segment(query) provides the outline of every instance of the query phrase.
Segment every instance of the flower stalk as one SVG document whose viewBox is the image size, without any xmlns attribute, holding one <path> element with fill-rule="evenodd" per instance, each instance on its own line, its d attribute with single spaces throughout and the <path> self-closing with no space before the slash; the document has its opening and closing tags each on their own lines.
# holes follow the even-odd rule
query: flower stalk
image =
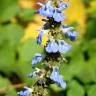
<svg viewBox="0 0 96 96">
<path fill-rule="evenodd" d="M 50 0 L 45 4 L 43 5 L 42 3 L 38 2 L 37 5 L 38 3 L 41 7 L 40 9 L 35 12 L 47 18 L 42 20 L 45 22 L 45 23 L 42 28 L 37 31 L 39 31 L 39 35 L 37 37 L 37 44 L 41 45 L 42 43 L 42 38 L 46 33 L 48 36 L 48 40 L 45 46 L 44 47 L 44 54 L 37 53 L 33 59 L 32 57 L 32 67 L 36 70 L 28 75 L 28 77 L 32 78 L 36 78 L 36 84 L 32 86 L 32 92 L 27 94 L 27 92 L 30 92 L 28 88 L 25 90 L 28 90 L 23 92 L 25 92 L 24 94 L 26 95 L 22 95 L 19 93 L 20 96 L 48 96 L 48 89 L 50 85 L 55 83 L 60 87 L 64 89 L 65 89 L 67 85 L 66 83 L 67 82 L 63 80 L 63 76 L 59 74 L 59 66 L 61 66 L 66 62 L 66 58 L 63 57 L 64 54 L 68 52 L 71 48 L 72 47 L 69 43 L 68 44 L 66 39 L 68 39 L 72 41 L 76 41 L 75 40 L 78 35 L 76 31 L 75 31 L 73 27 L 68 27 L 67 24 L 63 24 L 63 20 L 64 21 L 66 17 L 64 13 L 63 12 L 69 5 L 69 0 L 68 0 L 65 2 L 62 0 Z M 41 68 L 37 68 L 37 66 L 40 63 L 43 67 Z"/>
</svg>

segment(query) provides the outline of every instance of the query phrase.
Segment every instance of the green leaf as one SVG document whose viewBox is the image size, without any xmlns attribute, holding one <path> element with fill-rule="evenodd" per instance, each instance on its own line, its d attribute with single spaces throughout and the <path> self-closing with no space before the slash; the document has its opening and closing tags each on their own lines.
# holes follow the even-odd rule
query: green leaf
<svg viewBox="0 0 96 96">
<path fill-rule="evenodd" d="M 20 18 L 24 21 L 32 21 L 34 18 L 33 19 L 34 15 L 33 17 L 34 13 L 34 10 L 32 9 L 22 9 L 20 15 L 19 13 Z"/>
<path fill-rule="evenodd" d="M 27 84 L 32 86 L 35 82 L 36 80 L 33 78 L 28 78 L 28 74 L 32 73 L 34 70 L 31 66 L 33 66 L 29 63 L 25 62 L 18 62 L 15 66 L 15 70 L 16 74 L 20 77 L 21 81 L 25 82 L 23 83 L 27 83 Z M 17 71 L 17 69 L 18 69 L 18 70 Z"/>
<path fill-rule="evenodd" d="M 86 42 L 84 41 L 80 44 L 78 44 L 78 48 L 76 45 L 70 52 L 71 53 L 66 54 L 65 58 L 66 57 L 70 59 L 67 60 L 69 60 L 67 64 L 66 63 L 61 65 L 60 68 L 60 73 L 63 74 L 65 80 L 70 81 L 74 76 L 76 77 L 84 83 L 86 84 L 87 83 L 92 82 L 96 82 L 96 61 L 95 63 L 96 59 L 96 48 L 95 43 L 96 45 L 96 40 L 91 40 L 90 42 Z M 85 60 L 86 57 L 85 56 L 86 54 L 83 52 L 87 52 L 87 55 L 88 60 Z"/>
<path fill-rule="evenodd" d="M 19 12 L 19 7 L 16 5 L 10 5 L 12 6 L 8 8 L 3 11 L 2 14 L 1 19 L 2 17 L 1 21 L 4 21 L 2 22 L 7 21 L 11 19 L 12 19 L 12 17 L 16 16 Z"/>
<path fill-rule="evenodd" d="M 80 72 L 78 73 L 77 77 L 86 84 L 87 83 L 91 82 L 92 81 L 96 81 L 96 76 L 95 71 L 91 65 L 92 64 L 87 63 L 87 66 L 85 63 L 83 67 L 82 65 L 82 68 Z"/>
<path fill-rule="evenodd" d="M 36 40 L 32 39 L 31 39 L 27 41 L 20 46 L 19 45 L 18 52 L 19 50 L 19 55 L 18 70 L 20 71 L 17 72 L 19 76 L 24 80 L 22 81 L 28 82 L 29 86 L 30 85 L 34 84 L 35 80 L 33 78 L 31 79 L 26 76 L 31 73 L 32 72 L 33 72 L 32 66 L 31 63 L 32 59 L 35 55 L 37 53 L 43 53 L 43 47 L 39 45 L 36 44 Z"/>
<path fill-rule="evenodd" d="M 87 42 L 85 41 L 83 42 L 84 46 L 83 47 L 85 48 L 83 48 L 87 53 L 88 60 L 84 60 L 84 61 L 81 72 L 77 75 L 84 83 L 92 82 L 96 82 L 96 61 L 95 63 L 96 59 L 96 48 L 95 43 L 96 45 L 96 40 L 95 39 L 91 40 L 89 43 L 89 41 Z M 82 55 L 83 59 L 84 57 L 84 52 Z"/>
<path fill-rule="evenodd" d="M 10 85 L 10 81 L 9 83 L 8 79 L 6 79 L 0 76 L 0 88 L 4 88 Z"/>
<path fill-rule="evenodd" d="M 90 58 L 91 59 L 96 58 L 96 48 L 95 43 L 96 45 L 96 39 L 91 40 L 90 42 L 86 42 L 88 46 L 88 51 Z"/>
<path fill-rule="evenodd" d="M 13 87 L 11 88 L 7 91 L 7 92 L 5 96 L 18 96 L 16 91 Z"/>
<path fill-rule="evenodd" d="M 89 20 L 89 22 L 87 24 L 87 30 L 85 34 L 85 36 L 86 40 L 90 40 L 96 38 L 96 34 L 95 29 L 96 29 L 95 24 L 96 26 L 96 20 L 94 19 L 93 19 Z"/>
<path fill-rule="evenodd" d="M 23 28 L 20 26 L 15 24 L 13 25 L 14 24 L 10 24 L 6 26 L 5 25 L 5 30 L 7 37 L 10 41 L 10 43 L 14 44 L 15 43 L 19 43 L 21 39 L 22 35 L 23 37 L 24 32 Z"/>
<path fill-rule="evenodd" d="M 67 95 L 68 96 L 84 96 L 84 91 L 83 87 L 74 80 L 70 82 L 68 88 L 69 86 L 69 89 Z"/>
<path fill-rule="evenodd" d="M 13 72 L 15 71 L 15 67 L 11 67 L 11 66 L 15 66 L 16 62 L 16 56 L 17 48 L 20 43 L 21 37 L 22 37 L 24 32 L 22 27 L 16 24 L 9 24 L 5 26 L 0 26 L 0 70 L 2 70 L 2 71 L 7 73 L 12 72 Z"/>
<path fill-rule="evenodd" d="M 63 90 L 64 89 L 60 88 L 57 84 L 50 84 L 51 91 L 52 90 L 56 91 L 54 92 L 59 92 Z"/>
<path fill-rule="evenodd" d="M 96 85 L 92 85 L 94 86 L 90 86 L 90 87 L 87 93 L 88 93 L 88 96 L 96 96 Z"/>
<path fill-rule="evenodd" d="M 14 45 L 19 43 L 21 39 L 22 35 L 23 37 L 24 32 L 23 28 L 17 24 L 7 24 L 9 25 L 1 26 L 0 27 L 0 43 L 2 44 L 4 42 L 9 42 L 10 45 Z"/>
<path fill-rule="evenodd" d="M 12 86 L 10 82 L 7 78 L 4 78 L 0 76 L 0 88 L 5 90 L 4 91 L 4 92 L 1 93 L 6 93 L 6 95 L 4 96 L 17 96 L 17 92 L 16 91 Z M 1 95 L 0 94 L 0 96 L 1 96 Z"/>
<path fill-rule="evenodd" d="M 69 52 L 71 53 L 66 54 L 65 58 L 69 58 L 68 61 L 68 63 L 62 64 L 60 67 L 60 72 L 64 77 L 65 80 L 70 81 L 74 76 L 78 76 L 78 73 L 80 73 L 83 65 L 84 64 L 84 60 L 82 54 L 82 48 L 80 44 L 76 45 L 78 46 L 74 46 L 76 47 L 74 48 Z M 79 55 L 77 54 L 79 53 Z M 79 49 L 79 52 L 78 51 Z"/>
<path fill-rule="evenodd" d="M 20 11 L 19 8 L 18 4 L 18 0 L 0 0 L 0 21 L 3 22 L 10 20 L 12 17 L 16 16 L 19 11 Z"/>
<path fill-rule="evenodd" d="M 11 71 L 15 68 L 10 66 L 15 66 L 13 65 L 15 62 L 15 57 L 14 48 L 11 46 L 7 44 L 7 42 L 1 47 L 0 48 L 0 70 L 4 71 L 8 73 L 9 69 Z"/>
<path fill-rule="evenodd" d="M 33 39 L 31 39 L 29 40 L 23 44 L 18 48 L 19 50 L 20 57 L 20 61 L 23 61 L 31 63 L 32 58 L 34 57 L 36 53 L 43 53 L 43 47 L 39 45 L 37 45 L 35 40 Z"/>
</svg>

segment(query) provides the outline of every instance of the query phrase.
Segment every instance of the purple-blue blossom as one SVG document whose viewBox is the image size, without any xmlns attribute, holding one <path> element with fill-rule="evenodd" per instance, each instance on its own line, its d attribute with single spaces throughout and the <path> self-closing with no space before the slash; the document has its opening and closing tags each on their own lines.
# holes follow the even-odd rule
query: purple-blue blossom
<svg viewBox="0 0 96 96">
<path fill-rule="evenodd" d="M 53 40 L 49 42 L 45 48 L 45 50 L 49 53 L 56 53 L 58 50 L 58 46 L 57 42 L 54 41 L 56 40 Z"/>
<path fill-rule="evenodd" d="M 59 4 L 59 6 L 58 10 L 61 11 L 62 11 L 68 7 L 68 1 L 67 3 L 61 4 Z"/>
<path fill-rule="evenodd" d="M 78 35 L 79 34 L 75 31 L 71 32 L 69 32 L 68 35 L 71 41 L 74 41 Z"/>
<path fill-rule="evenodd" d="M 37 13 L 38 13 L 42 16 L 48 17 L 52 17 L 53 16 L 54 8 L 55 7 L 51 6 L 51 2 L 49 1 L 44 5 L 38 10 L 37 9 Z"/>
<path fill-rule="evenodd" d="M 39 46 L 42 42 L 42 34 L 40 33 L 37 37 L 37 44 L 39 44 Z"/>
<path fill-rule="evenodd" d="M 35 71 L 29 74 L 28 75 L 29 78 L 32 78 L 36 76 L 36 72 Z"/>
<path fill-rule="evenodd" d="M 19 96 L 28 96 L 29 94 L 29 93 L 26 89 L 25 91 L 21 91 L 17 94 L 19 94 Z"/>
<path fill-rule="evenodd" d="M 40 44 L 42 43 L 42 39 L 43 35 L 47 33 L 48 31 L 49 30 L 44 30 L 44 28 L 39 29 L 36 31 L 39 31 L 39 35 L 37 37 L 37 44 L 41 45 Z"/>
<path fill-rule="evenodd" d="M 45 5 L 41 5 L 43 6 L 38 10 L 37 9 L 37 13 L 38 13 L 42 16 L 49 17 L 53 17 L 54 19 L 54 21 L 59 22 L 63 21 L 65 18 L 65 16 L 61 11 L 67 8 L 68 6 L 68 2 L 63 4 L 59 4 L 59 7 L 58 8 L 54 8 L 51 4 L 51 1 L 48 1 Z"/>
<path fill-rule="evenodd" d="M 56 10 L 55 11 L 53 15 L 54 21 L 59 22 L 63 21 L 65 19 L 65 15 L 60 12 L 62 11 Z"/>
<path fill-rule="evenodd" d="M 66 24 L 61 24 L 61 26 L 59 27 L 63 28 L 67 28 L 69 26 Z"/>
<path fill-rule="evenodd" d="M 71 45 L 67 43 L 63 40 L 60 40 L 58 45 L 57 41 L 56 43 L 55 40 L 54 40 L 50 42 L 49 42 L 45 48 L 45 50 L 49 53 L 57 53 L 55 52 L 65 53 L 69 51 L 71 47 Z"/>
<path fill-rule="evenodd" d="M 71 41 L 74 41 L 78 35 L 79 34 L 75 31 L 71 31 L 75 28 L 72 27 L 67 28 L 63 29 L 63 33 L 70 38 Z"/>
<path fill-rule="evenodd" d="M 51 53 L 52 52 L 51 43 L 50 41 L 47 45 L 46 47 L 45 45 L 45 48 L 46 52 Z"/>
<path fill-rule="evenodd" d="M 38 63 L 41 62 L 44 57 L 44 55 L 37 53 L 39 54 L 35 54 L 37 55 L 32 59 L 32 66 L 33 66 Z"/>
<path fill-rule="evenodd" d="M 66 87 L 66 82 L 64 81 L 63 80 L 62 76 L 60 75 L 57 68 L 55 67 L 54 67 L 52 72 L 50 76 L 50 79 L 54 81 L 56 83 L 61 87 L 65 89 Z"/>
<path fill-rule="evenodd" d="M 32 91 L 32 89 L 28 87 L 24 87 L 24 90 L 17 93 L 19 96 L 29 96 L 29 95 Z"/>
<path fill-rule="evenodd" d="M 30 79 L 31 78 L 36 77 L 37 73 L 39 73 L 41 70 L 39 68 L 35 68 L 35 71 L 27 75 Z"/>
<path fill-rule="evenodd" d="M 69 51 L 71 47 L 71 45 L 67 43 L 63 40 L 59 41 L 59 52 L 61 53 L 65 53 Z"/>
</svg>

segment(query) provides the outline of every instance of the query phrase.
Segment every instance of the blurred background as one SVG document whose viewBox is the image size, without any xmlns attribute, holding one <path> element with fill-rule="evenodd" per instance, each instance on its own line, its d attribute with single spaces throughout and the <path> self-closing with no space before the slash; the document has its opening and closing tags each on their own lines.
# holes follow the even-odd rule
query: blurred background
<svg viewBox="0 0 96 96">
<path fill-rule="evenodd" d="M 36 38 L 38 34 L 37 29 L 43 27 L 41 26 L 45 23 L 40 20 L 44 18 L 39 15 L 34 14 L 34 11 L 40 7 L 36 5 L 36 2 L 40 2 L 44 3 L 47 1 L 43 0 L 0 0 L 0 96 L 17 96 L 17 91 L 20 91 L 25 85 L 29 86 L 33 86 L 31 85 L 34 84 L 34 79 L 31 79 L 27 78 L 27 74 L 31 73 L 32 72 L 31 61 L 34 56 L 36 52 L 42 53 L 43 51 L 43 47 L 47 40 L 47 36 L 44 36 L 42 46 L 37 46 L 36 42 Z M 64 78 L 67 82 L 67 89 L 65 90 L 60 89 L 58 86 L 54 85 L 54 84 L 50 86 L 50 96 L 56 95 L 54 96 L 96 96 L 96 0 L 70 0 L 70 4 L 69 8 L 64 11 L 67 17 L 64 23 L 66 23 L 70 26 L 74 26 L 78 32 L 79 33 L 79 37 L 77 38 L 76 42 L 72 43 L 73 46 L 71 50 L 66 54 L 64 54 L 68 61 L 66 64 L 62 65 L 60 69 L 60 73 L 63 74 Z"/>
</svg>

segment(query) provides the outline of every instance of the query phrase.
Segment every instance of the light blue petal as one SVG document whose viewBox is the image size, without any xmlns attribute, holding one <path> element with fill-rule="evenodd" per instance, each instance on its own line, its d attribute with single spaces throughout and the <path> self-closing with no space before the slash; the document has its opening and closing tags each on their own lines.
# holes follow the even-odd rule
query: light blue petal
<svg viewBox="0 0 96 96">
<path fill-rule="evenodd" d="M 64 41 L 61 41 L 59 44 L 59 52 L 61 53 L 65 53 L 69 51 L 71 47 L 72 46 Z"/>
<path fill-rule="evenodd" d="M 51 44 L 51 48 L 53 53 L 56 53 L 58 50 L 58 44 L 54 41 L 52 41 Z"/>
<path fill-rule="evenodd" d="M 60 11 L 62 11 L 68 7 L 68 3 L 63 3 L 65 4 L 61 4 L 58 9 Z"/>
<path fill-rule="evenodd" d="M 53 15 L 53 17 L 56 22 L 60 22 L 64 20 L 65 18 L 64 14 L 62 14 L 62 13 L 57 11 L 56 9 Z"/>
<path fill-rule="evenodd" d="M 42 34 L 39 34 L 37 38 L 37 44 L 39 44 L 39 46 L 42 42 Z"/>
<path fill-rule="evenodd" d="M 27 77 L 32 78 L 36 76 L 36 72 L 33 72 L 27 75 L 29 76 Z"/>
<path fill-rule="evenodd" d="M 52 51 L 51 47 L 51 43 L 48 43 L 46 47 L 45 46 L 45 50 L 49 53 L 53 52 Z"/>
<path fill-rule="evenodd" d="M 41 60 L 45 57 L 43 55 L 39 54 L 35 56 L 32 60 L 32 66 L 33 66 L 38 63 L 42 61 Z"/>
</svg>

